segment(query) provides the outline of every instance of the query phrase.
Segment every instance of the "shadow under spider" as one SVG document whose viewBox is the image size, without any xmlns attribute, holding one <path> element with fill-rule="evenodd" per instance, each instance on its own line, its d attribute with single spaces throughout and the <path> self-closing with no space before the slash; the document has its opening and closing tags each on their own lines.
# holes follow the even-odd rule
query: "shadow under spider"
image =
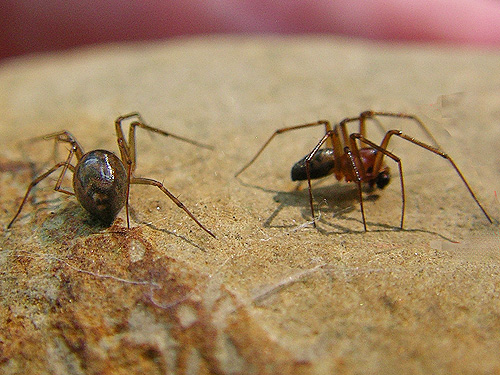
<svg viewBox="0 0 500 375">
<path fill-rule="evenodd" d="M 346 184 L 336 183 L 327 186 L 317 187 L 314 188 L 315 201 L 320 202 L 317 206 L 321 215 L 317 220 L 331 227 L 337 228 L 338 232 L 348 233 L 354 231 L 348 227 L 335 222 L 335 224 L 325 220 L 325 216 L 329 217 L 331 216 L 341 221 L 346 220 L 356 221 L 362 224 L 361 218 L 359 220 L 345 216 L 345 214 L 355 211 L 358 203 L 358 194 L 355 186 Z M 270 189 L 257 185 L 244 182 L 240 180 L 241 185 L 260 190 L 267 193 L 275 193 L 273 200 L 280 204 L 265 221 L 263 225 L 267 228 L 281 228 L 288 229 L 297 228 L 297 223 L 289 224 L 273 225 L 273 221 L 278 217 L 282 210 L 288 207 L 300 207 L 301 215 L 305 222 L 311 221 L 308 199 L 308 190 L 302 188 L 299 182 L 293 191 L 283 191 Z M 364 188 L 364 192 L 370 194 L 363 198 L 365 202 L 376 201 L 379 197 L 376 191 L 371 191 Z M 393 226 L 369 222 L 373 226 L 379 226 L 393 230 Z M 319 232 L 326 233 L 323 229 L 318 228 Z"/>
<path fill-rule="evenodd" d="M 56 204 L 62 200 L 57 199 L 42 200 L 33 204 L 35 207 L 45 205 L 36 209 L 37 215 L 46 215 L 45 219 L 38 229 L 39 236 L 42 241 L 46 243 L 64 243 L 71 242 L 76 239 L 95 235 L 118 234 L 127 232 L 126 227 L 121 228 L 120 223 L 124 222 L 120 219 L 110 227 L 91 216 L 81 205 L 74 201 L 67 201 L 65 204 Z M 155 226 L 153 223 L 145 221 L 139 218 L 136 211 L 130 206 L 130 210 L 131 216 L 136 223 L 150 228 L 176 237 L 184 241 L 190 245 L 204 252 L 208 251 L 207 250 L 186 237 L 169 230 Z"/>
<path fill-rule="evenodd" d="M 446 241 L 454 243 L 457 241 L 437 232 L 429 230 L 414 228 L 409 229 L 407 228 L 402 229 L 398 226 L 386 224 L 375 223 L 367 221 L 371 225 L 380 227 L 380 229 L 373 229 L 368 232 L 373 233 L 385 233 L 390 231 L 393 232 L 421 233 L 433 235 L 438 237 Z M 366 235 L 366 232 L 362 229 L 357 230 L 353 230 L 349 228 L 341 226 L 337 224 L 330 223 L 322 219 L 318 220 L 318 221 L 335 229 L 332 230 L 326 230 L 322 228 L 318 227 L 316 228 L 321 234 L 326 235 L 337 235 L 342 233 L 346 233 L 358 235 Z M 350 221 L 354 221 L 362 226 L 362 221 L 351 217 L 346 217 L 341 220 Z"/>
<path fill-rule="evenodd" d="M 52 200 L 44 200 L 34 204 L 35 207 L 44 203 L 45 207 L 37 208 L 36 215 L 42 215 L 46 217 L 38 229 L 39 236 L 41 240 L 47 243 L 61 243 L 71 241 L 77 238 L 90 236 L 102 233 L 102 230 L 108 228 L 99 221 L 95 219 L 76 202 L 72 201 L 68 201 L 61 205 L 57 203 L 57 208 L 51 205 L 61 201 L 58 199 Z"/>
<path fill-rule="evenodd" d="M 351 217 L 345 215 L 357 210 L 358 200 L 358 194 L 355 186 L 347 184 L 335 183 L 331 185 L 320 187 L 314 187 L 315 202 L 322 202 L 316 205 L 320 214 L 316 221 L 323 224 L 323 226 L 316 226 L 316 230 L 323 235 L 337 235 L 342 233 L 359 234 L 366 234 L 362 226 L 362 219 Z M 270 189 L 257 185 L 239 181 L 244 186 L 257 189 L 267 193 L 275 193 L 273 200 L 280 204 L 265 221 L 263 227 L 270 228 L 292 229 L 300 227 L 297 223 L 289 224 L 273 225 L 273 221 L 278 217 L 282 210 L 288 207 L 296 207 L 300 208 L 302 218 L 306 224 L 311 222 L 310 210 L 307 199 L 308 195 L 307 189 L 301 189 L 300 182 L 293 191 L 282 191 Z M 370 232 L 381 233 L 390 231 L 399 232 L 425 233 L 437 236 L 446 241 L 454 242 L 454 240 L 434 231 L 419 229 L 402 229 L 397 225 L 383 224 L 370 221 L 366 222 L 372 227 L 379 227 L 379 229 L 371 229 Z M 364 196 L 364 202 L 375 202 L 380 198 L 378 191 L 372 191 L 367 186 L 362 191 L 369 195 Z M 354 222 L 359 225 L 359 229 L 353 229 L 349 226 L 340 224 L 343 222 Z M 324 226 L 331 228 L 326 230 Z"/>
<path fill-rule="evenodd" d="M 339 232 L 354 232 L 352 229 L 339 223 L 346 220 L 359 222 L 362 226 L 362 221 L 345 215 L 357 210 L 355 209 L 358 202 L 358 194 L 355 186 L 340 184 L 334 184 L 323 187 L 316 187 L 314 190 L 315 199 L 319 214 L 317 218 L 317 221 L 334 228 Z M 275 228 L 293 228 L 298 226 L 296 224 L 274 225 L 272 224 L 274 220 L 285 207 L 299 207 L 304 221 L 308 222 L 312 220 L 308 203 L 308 194 L 307 189 L 301 190 L 296 190 L 289 192 L 277 192 L 273 199 L 280 204 L 264 223 L 264 227 Z M 379 195 L 373 192 L 367 191 L 369 194 L 364 199 L 365 202 L 375 201 L 379 199 Z M 369 222 L 371 226 L 379 226 L 394 229 L 392 226 Z M 326 233 L 324 230 L 318 227 L 319 232 Z M 336 223 L 331 222 L 329 219 L 335 219 Z"/>
</svg>

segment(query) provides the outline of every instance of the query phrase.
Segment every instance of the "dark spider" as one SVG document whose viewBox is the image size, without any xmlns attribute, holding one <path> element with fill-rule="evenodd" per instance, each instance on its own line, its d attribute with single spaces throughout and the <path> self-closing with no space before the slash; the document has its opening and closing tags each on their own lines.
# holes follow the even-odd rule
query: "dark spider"
<svg viewBox="0 0 500 375">
<path fill-rule="evenodd" d="M 34 179 L 30 184 L 16 214 L 6 228 L 10 228 L 20 213 L 32 188 L 55 171 L 63 168 L 57 180 L 54 190 L 70 195 L 75 195 L 80 204 L 91 214 L 106 225 L 110 225 L 124 206 L 126 207 L 127 227 L 130 228 L 129 211 L 128 205 L 130 184 L 155 185 L 205 231 L 215 238 L 214 234 L 202 224 L 198 220 L 161 182 L 152 179 L 133 176 L 136 164 L 135 128 L 139 127 L 149 131 L 180 140 L 202 147 L 209 148 L 210 147 L 189 139 L 146 125 L 139 113 L 134 112 L 118 117 L 115 122 L 116 136 L 121 158 L 106 150 L 95 150 L 85 153 L 80 145 L 68 131 L 62 131 L 43 136 L 35 139 L 53 139 L 57 142 L 65 142 L 71 145 L 66 161 L 57 163 L 47 171 Z M 61 188 L 62 181 L 68 169 L 73 173 L 73 186 L 74 192 Z M 130 123 L 128 143 L 127 144 L 120 122 L 131 118 L 137 119 Z M 74 155 L 78 161 L 75 167 L 71 162 Z"/>
</svg>

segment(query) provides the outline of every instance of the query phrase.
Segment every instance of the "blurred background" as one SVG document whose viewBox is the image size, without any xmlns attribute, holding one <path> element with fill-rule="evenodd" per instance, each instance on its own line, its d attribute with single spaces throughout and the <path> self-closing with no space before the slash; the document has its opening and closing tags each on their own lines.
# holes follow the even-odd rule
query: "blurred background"
<svg viewBox="0 0 500 375">
<path fill-rule="evenodd" d="M 84 0 L 2 0 L 0 4 L 2 19 L 0 23 L 0 59 L 32 53 L 62 50 L 78 46 L 112 42 L 150 40 L 192 35 L 220 33 L 268 34 L 325 33 L 361 38 L 398 42 L 422 42 L 445 43 L 494 48 L 500 47 L 500 1 L 496 0 L 374 0 L 370 1 L 362 0 L 279 0 L 271 2 L 264 0 L 183 0 L 177 1 L 131 0 L 127 1 L 109 0 L 94 1 Z"/>
</svg>

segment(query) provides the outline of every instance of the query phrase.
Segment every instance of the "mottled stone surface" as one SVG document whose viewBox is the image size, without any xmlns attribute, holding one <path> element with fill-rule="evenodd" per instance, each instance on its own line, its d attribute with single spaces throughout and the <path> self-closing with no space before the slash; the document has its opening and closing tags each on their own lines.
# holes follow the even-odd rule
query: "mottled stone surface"
<svg viewBox="0 0 500 375">
<path fill-rule="evenodd" d="M 401 200 L 396 164 L 390 162 L 394 179 L 386 189 L 364 194 L 368 231 L 364 234 L 355 187 L 329 178 L 312 185 L 320 217 L 317 228 L 312 228 L 306 187 L 289 181 L 290 166 L 309 152 L 321 136 L 321 128 L 279 135 L 251 168 L 235 179 L 233 174 L 249 160 L 275 129 L 325 118 L 335 122 L 368 109 L 416 113 L 455 160 L 494 219 L 500 218 L 499 188 L 500 92 L 499 53 L 446 48 L 402 47 L 313 37 L 309 38 L 200 38 L 145 45 L 119 45 L 6 61 L 0 67 L 0 370 L 3 374 L 212 374 L 500 373 L 500 238 L 497 224 L 490 226 L 451 167 L 444 159 L 397 139 L 388 148 L 403 160 L 407 202 L 404 231 L 399 231 Z M 54 149 L 52 142 L 21 142 L 26 139 L 67 128 L 87 150 L 102 148 L 117 152 L 113 121 L 118 115 L 139 110 L 150 125 L 215 146 L 213 151 L 138 130 L 138 175 L 162 181 L 218 238 L 211 238 L 154 186 L 131 187 L 131 230 L 127 230 L 124 209 L 110 229 L 98 225 L 72 197 L 53 191 L 57 175 L 40 183 L 11 230 L 5 230 L 32 178 L 66 157 L 66 144 Z M 382 120 L 384 129 L 397 128 L 427 142 L 425 134 L 410 121 Z M 378 143 L 384 136 L 377 125 L 369 124 L 369 137 Z M 62 186 L 72 188 L 69 177 Z"/>
</svg>

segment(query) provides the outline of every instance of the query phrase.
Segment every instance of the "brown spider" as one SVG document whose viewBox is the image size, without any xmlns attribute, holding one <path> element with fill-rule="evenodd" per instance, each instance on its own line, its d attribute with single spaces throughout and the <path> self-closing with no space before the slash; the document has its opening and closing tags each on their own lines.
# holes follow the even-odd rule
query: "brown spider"
<svg viewBox="0 0 500 375">
<path fill-rule="evenodd" d="M 400 227 L 403 228 L 405 208 L 405 192 L 401 159 L 386 149 L 392 136 L 396 136 L 408 141 L 448 160 L 463 182 L 472 197 L 491 224 L 492 220 L 478 200 L 462 173 L 449 155 L 442 151 L 434 138 L 420 119 L 414 115 L 403 113 L 364 111 L 358 117 L 346 118 L 332 128 L 330 122 L 325 120 L 279 129 L 274 132 L 257 153 L 245 166 L 236 173 L 236 177 L 249 167 L 263 151 L 276 135 L 293 130 L 321 125 L 325 125 L 325 134 L 311 152 L 293 166 L 291 172 L 292 181 L 303 180 L 308 180 L 309 200 L 314 225 L 316 227 L 311 180 L 334 174 L 338 182 L 343 179 L 347 182 L 356 181 L 364 229 L 366 232 L 366 223 L 363 202 L 361 183 L 367 183 L 370 188 L 378 187 L 382 189 L 390 182 L 390 170 L 384 163 L 384 155 L 392 159 L 398 164 L 400 177 L 402 206 Z M 378 116 L 412 119 L 422 128 L 435 144 L 434 146 L 422 142 L 398 130 L 388 130 L 379 146 L 366 138 L 366 120 L 375 118 Z M 345 124 L 359 121 L 359 133 L 348 134 Z M 360 148 L 357 143 L 358 139 L 361 145 L 367 145 Z M 326 148 L 321 147 L 326 143 Z"/>
<path fill-rule="evenodd" d="M 57 163 L 47 171 L 34 179 L 30 184 L 16 214 L 6 228 L 10 228 L 20 213 L 32 188 L 55 171 L 62 168 L 54 189 L 56 191 L 70 195 L 75 195 L 80 204 L 92 215 L 106 225 L 110 225 L 124 206 L 126 207 L 127 227 L 130 228 L 129 211 L 128 205 L 130 184 L 139 184 L 156 186 L 165 194 L 199 226 L 210 235 L 215 238 L 214 234 L 202 224 L 198 220 L 184 205 L 181 201 L 165 188 L 161 182 L 149 178 L 135 177 L 134 173 L 136 165 L 136 146 L 135 131 L 137 127 L 156 133 L 190 143 L 200 147 L 212 148 L 195 141 L 146 125 L 139 113 L 133 112 L 117 118 L 115 122 L 115 128 L 121 159 L 111 152 L 106 150 L 95 150 L 85 153 L 80 145 L 68 131 L 62 131 L 46 135 L 34 139 L 53 139 L 57 142 L 65 142 L 71 145 L 68 155 L 65 161 Z M 61 188 L 62 181 L 68 169 L 73 173 L 73 192 Z M 121 121 L 136 118 L 130 123 L 128 144 L 126 140 L 121 125 Z M 78 161 L 75 167 L 71 162 L 74 155 Z"/>
</svg>

